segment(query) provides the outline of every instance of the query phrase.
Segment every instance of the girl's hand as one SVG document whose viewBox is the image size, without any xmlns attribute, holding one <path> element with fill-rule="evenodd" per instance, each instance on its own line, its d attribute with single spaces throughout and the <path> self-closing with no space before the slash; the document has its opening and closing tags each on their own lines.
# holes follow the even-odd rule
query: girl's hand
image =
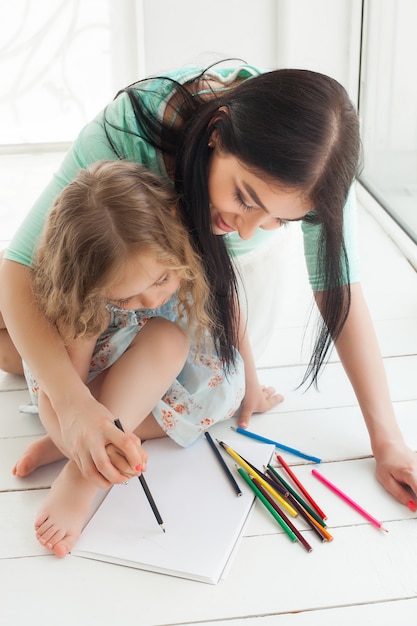
<svg viewBox="0 0 417 626">
<path fill-rule="evenodd" d="M 129 480 L 133 477 L 137 476 L 141 473 L 146 471 L 146 463 L 148 456 L 144 449 L 141 448 L 142 457 L 142 461 L 140 465 L 137 465 L 133 472 L 132 469 L 125 457 L 113 444 L 109 444 L 106 448 L 109 458 L 113 466 L 117 468 L 120 473 L 125 476 L 125 480 Z M 128 433 L 129 437 L 130 436 L 136 437 L 133 433 Z"/>
<path fill-rule="evenodd" d="M 382 450 L 375 454 L 376 466 L 376 475 L 378 480 L 385 488 L 390 493 L 401 503 L 407 506 L 412 510 L 417 506 L 417 466 L 417 454 L 409 448 L 402 441 L 391 443 Z"/>
<path fill-rule="evenodd" d="M 247 383 L 245 396 L 241 404 L 238 422 L 239 427 L 243 428 L 247 428 L 253 413 L 262 413 L 272 408 L 283 401 L 284 397 L 280 394 L 278 394 L 274 388 L 261 385 L 257 380 L 252 383 Z"/>
<path fill-rule="evenodd" d="M 243 316 L 241 316 L 239 322 L 239 334 L 240 340 L 239 351 L 243 359 L 245 371 L 245 396 L 241 404 L 238 422 L 239 427 L 243 428 L 247 428 L 253 413 L 262 413 L 272 408 L 284 400 L 284 397 L 276 392 L 274 388 L 266 386 L 260 384 L 257 376 L 257 372 Z"/>
</svg>

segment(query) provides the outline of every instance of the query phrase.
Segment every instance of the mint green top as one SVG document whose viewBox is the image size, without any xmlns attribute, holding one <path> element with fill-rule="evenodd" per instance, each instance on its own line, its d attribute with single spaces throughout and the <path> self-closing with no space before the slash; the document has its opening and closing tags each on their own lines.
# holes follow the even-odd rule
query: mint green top
<svg viewBox="0 0 417 626">
<path fill-rule="evenodd" d="M 5 258 L 30 266 L 32 261 L 34 250 L 44 226 L 46 216 L 58 194 L 74 179 L 80 169 L 100 160 L 115 160 L 121 156 L 127 160 L 138 162 L 147 167 L 156 174 L 168 180 L 162 154 L 141 138 L 141 126 L 135 115 L 128 97 L 124 92 L 88 123 L 82 130 L 67 154 L 60 168 L 36 202 L 18 230 L 5 253 Z M 171 82 L 155 78 L 141 84 L 141 94 L 148 108 L 157 112 L 162 120 L 168 102 L 172 95 L 174 86 Z M 359 269 L 355 222 L 355 195 L 351 193 L 345 207 L 344 217 L 346 246 L 348 253 L 351 283 L 359 280 Z M 305 256 L 311 285 L 314 290 L 325 288 L 317 271 L 317 242 L 321 227 L 302 222 Z M 236 256 L 248 253 L 270 239 L 274 232 L 259 229 L 253 238 L 244 242 L 236 233 L 226 235 L 227 244 L 231 255 Z M 246 79 L 260 74 L 264 71 L 249 65 L 243 65 L 238 68 L 223 68 L 211 69 L 206 73 L 227 87 L 237 78 Z M 185 83 L 200 75 L 202 70 L 194 67 L 189 67 L 165 75 L 181 83 Z M 104 113 L 108 122 L 106 130 L 110 137 L 111 143 L 104 129 Z M 118 153 L 113 149 L 111 141 Z M 142 91 L 146 87 L 146 94 Z"/>
</svg>

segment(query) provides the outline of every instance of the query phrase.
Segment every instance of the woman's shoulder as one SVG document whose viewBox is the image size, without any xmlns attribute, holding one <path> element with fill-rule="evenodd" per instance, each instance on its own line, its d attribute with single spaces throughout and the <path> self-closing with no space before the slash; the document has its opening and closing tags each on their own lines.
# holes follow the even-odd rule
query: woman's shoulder
<svg viewBox="0 0 417 626">
<path fill-rule="evenodd" d="M 237 65 L 236 63 L 229 66 L 224 61 L 218 64 L 212 65 L 206 68 L 192 65 L 166 72 L 149 78 L 145 81 L 146 85 L 146 90 L 153 91 L 159 91 L 162 85 L 166 85 L 165 89 L 174 89 L 175 84 L 185 85 L 193 82 L 199 80 L 215 81 L 224 86 L 231 87 L 233 83 L 257 76 L 267 71 L 252 65 L 244 64 Z"/>
<path fill-rule="evenodd" d="M 207 91 L 213 89 L 213 84 L 217 83 L 219 88 L 230 88 L 236 83 L 258 75 L 266 71 L 251 65 L 244 64 L 227 67 L 223 65 L 213 65 L 208 68 L 192 65 L 152 75 L 135 83 L 123 90 L 121 94 L 109 108 L 115 109 L 126 108 L 131 109 L 131 104 L 128 92 L 139 95 L 142 102 L 146 105 L 148 109 L 163 115 L 167 104 L 178 90 L 179 86 L 197 85 L 189 91 L 204 93 L 204 84 L 207 83 Z"/>
<path fill-rule="evenodd" d="M 205 71 L 205 75 L 213 75 L 220 81 L 226 84 L 232 83 L 236 81 L 254 77 L 266 72 L 267 70 L 251 65 L 244 63 L 240 64 L 234 64 L 230 66 L 215 66 L 211 67 Z"/>
</svg>

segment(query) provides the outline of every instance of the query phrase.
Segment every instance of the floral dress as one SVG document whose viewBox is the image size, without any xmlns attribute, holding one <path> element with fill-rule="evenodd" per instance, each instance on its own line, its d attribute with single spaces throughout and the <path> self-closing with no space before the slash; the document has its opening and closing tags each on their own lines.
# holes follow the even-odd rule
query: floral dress
<svg viewBox="0 0 417 626">
<path fill-rule="evenodd" d="M 244 366 L 240 355 L 236 350 L 235 363 L 225 374 L 220 357 L 213 351 L 197 351 L 191 337 L 191 348 L 186 362 L 182 370 L 167 392 L 154 408 L 152 412 L 157 422 L 166 433 L 181 446 L 189 446 L 208 428 L 216 422 L 232 417 L 239 407 L 245 392 Z M 178 321 L 177 299 L 174 294 L 167 303 L 156 309 L 148 309 L 132 310 L 119 308 L 111 304 L 106 305 L 111 317 L 108 327 L 99 337 L 91 360 L 87 382 L 91 381 L 101 372 L 112 365 L 120 358 L 149 319 L 156 317 L 162 317 L 185 327 L 185 320 Z M 33 405 L 37 405 L 38 386 L 30 371 L 25 366 L 25 373 Z"/>
</svg>

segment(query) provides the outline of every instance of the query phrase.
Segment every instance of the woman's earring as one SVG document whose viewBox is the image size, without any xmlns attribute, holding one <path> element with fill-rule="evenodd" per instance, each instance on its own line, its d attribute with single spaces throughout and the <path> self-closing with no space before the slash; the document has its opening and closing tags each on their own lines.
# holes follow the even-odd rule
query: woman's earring
<svg viewBox="0 0 417 626">
<path fill-rule="evenodd" d="M 210 139 L 208 143 L 208 147 L 211 148 L 215 147 L 214 146 L 214 143 L 212 139 Z"/>
</svg>

